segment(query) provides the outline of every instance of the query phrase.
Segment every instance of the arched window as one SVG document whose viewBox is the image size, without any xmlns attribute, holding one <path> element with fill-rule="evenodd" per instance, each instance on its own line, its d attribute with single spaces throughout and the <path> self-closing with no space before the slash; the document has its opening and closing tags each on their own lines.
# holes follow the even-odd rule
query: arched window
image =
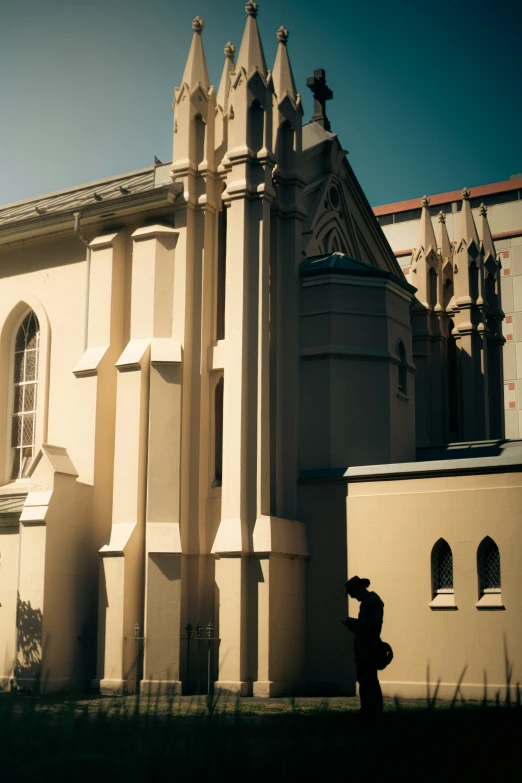
<svg viewBox="0 0 522 783">
<path fill-rule="evenodd" d="M 447 542 L 443 539 L 439 539 L 433 548 L 432 553 L 432 570 L 433 598 L 438 594 L 454 593 L 453 580 L 453 561 L 451 548 Z"/>
<path fill-rule="evenodd" d="M 477 561 L 480 591 L 481 596 L 487 593 L 499 593 L 501 590 L 501 580 L 500 555 L 498 547 L 494 541 L 488 536 L 483 540 L 479 546 L 477 554 Z"/>
<path fill-rule="evenodd" d="M 407 379 L 408 365 L 406 355 L 406 351 L 402 340 L 399 340 L 397 347 L 397 353 L 399 358 L 398 379 L 398 389 L 399 393 L 405 396 L 407 395 Z"/>
<path fill-rule="evenodd" d="M 202 163 L 205 158 L 205 140 L 206 126 L 200 114 L 195 117 L 194 134 L 194 163 L 198 166 Z"/>
<path fill-rule="evenodd" d="M 438 297 L 438 277 L 436 271 L 431 267 L 429 271 L 428 282 L 428 288 L 429 304 L 432 309 L 436 308 Z"/>
<path fill-rule="evenodd" d="M 225 336 L 225 306 L 226 284 L 226 258 L 227 236 L 227 207 L 223 204 L 218 216 L 218 242 L 217 265 L 216 294 L 216 340 L 222 340 Z"/>
<path fill-rule="evenodd" d="M 29 465 L 34 457 L 39 354 L 40 329 L 36 315 L 31 311 L 24 318 L 15 336 L 13 368 L 13 393 L 11 435 L 12 465 L 11 480 L 16 480 L 25 476 Z"/>
<path fill-rule="evenodd" d="M 455 327 L 453 320 L 450 320 L 448 327 L 447 352 L 447 368 L 448 390 L 449 424 L 449 438 L 454 441 L 458 440 L 459 431 L 458 416 L 459 412 L 458 393 L 457 343 L 453 331 Z"/>
<path fill-rule="evenodd" d="M 248 112 L 248 140 L 251 151 L 256 155 L 263 148 L 264 142 L 264 131 L 265 115 L 262 105 L 256 100 L 254 100 Z"/>
<path fill-rule="evenodd" d="M 212 484 L 213 487 L 221 486 L 222 482 L 222 466 L 223 444 L 223 412 L 224 390 L 224 379 L 222 376 L 215 387 L 214 408 L 214 478 Z"/>
</svg>

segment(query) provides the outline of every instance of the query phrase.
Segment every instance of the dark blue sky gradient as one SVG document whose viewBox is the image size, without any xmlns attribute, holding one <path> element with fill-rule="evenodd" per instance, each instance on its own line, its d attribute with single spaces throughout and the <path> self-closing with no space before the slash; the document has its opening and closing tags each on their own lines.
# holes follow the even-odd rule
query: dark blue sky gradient
<svg viewBox="0 0 522 783">
<path fill-rule="evenodd" d="M 428 2 L 376 0 L 359 4 L 350 0 L 262 0 L 258 19 L 268 65 L 272 67 L 277 46 L 276 29 L 283 23 L 290 31 L 289 50 L 298 89 L 302 91 L 306 121 L 312 113 L 312 98 L 304 83 L 314 68 L 323 67 L 336 98 L 328 105 L 331 122 L 372 205 L 502 180 L 522 170 L 522 2 L 516 0 Z M 223 46 L 229 39 L 239 47 L 245 20 L 243 0 L 0 0 L 0 204 L 151 165 L 154 153 L 164 161 L 171 160 L 173 88 L 179 85 L 191 37 L 191 20 L 197 13 L 205 19 L 204 42 L 211 80 L 217 89 L 223 62 Z"/>
</svg>

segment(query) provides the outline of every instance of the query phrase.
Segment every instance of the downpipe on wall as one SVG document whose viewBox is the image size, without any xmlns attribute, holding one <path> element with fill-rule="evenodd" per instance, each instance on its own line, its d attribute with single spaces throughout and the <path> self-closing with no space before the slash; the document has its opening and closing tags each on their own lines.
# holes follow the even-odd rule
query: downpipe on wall
<svg viewBox="0 0 522 783">
<path fill-rule="evenodd" d="M 88 317 L 89 303 L 89 289 L 90 273 L 91 251 L 89 241 L 85 238 L 80 229 L 81 213 L 80 211 L 73 213 L 74 221 L 74 232 L 78 239 L 86 246 L 86 285 L 84 311 L 84 327 L 83 350 L 87 350 Z"/>
</svg>

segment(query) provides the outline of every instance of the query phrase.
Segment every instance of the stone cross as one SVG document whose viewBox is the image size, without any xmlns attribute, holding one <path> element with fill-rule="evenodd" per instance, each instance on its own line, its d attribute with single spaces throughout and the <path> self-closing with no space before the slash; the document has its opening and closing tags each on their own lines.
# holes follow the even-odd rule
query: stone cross
<svg viewBox="0 0 522 783">
<path fill-rule="evenodd" d="M 324 69 L 316 69 L 313 75 L 307 79 L 306 85 L 311 90 L 314 97 L 314 113 L 311 119 L 314 122 L 318 122 L 325 130 L 330 131 L 331 127 L 330 123 L 326 115 L 325 105 L 327 101 L 333 99 L 333 93 L 330 88 L 326 85 L 326 78 Z"/>
</svg>

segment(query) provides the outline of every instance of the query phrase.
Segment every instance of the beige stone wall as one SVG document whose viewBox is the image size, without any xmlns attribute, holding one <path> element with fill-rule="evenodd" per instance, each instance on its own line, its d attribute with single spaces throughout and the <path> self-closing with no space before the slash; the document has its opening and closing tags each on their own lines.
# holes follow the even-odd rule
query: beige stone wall
<svg viewBox="0 0 522 783">
<path fill-rule="evenodd" d="M 395 655 L 394 661 L 380 676 L 384 694 L 420 697 L 426 696 L 428 670 L 432 695 L 439 680 L 439 697 L 451 698 L 462 675 L 461 691 L 466 698 L 482 698 L 486 681 L 488 698 L 493 698 L 498 690 L 505 697 L 506 677 L 506 655 L 512 670 L 512 686 L 522 681 L 522 611 L 519 604 L 522 591 L 522 531 L 520 527 L 522 508 L 522 475 L 515 472 L 506 473 L 349 483 L 347 504 L 348 530 L 348 574 L 371 578 L 371 586 L 385 603 L 385 619 L 382 637 L 392 645 Z M 477 548 L 485 536 L 490 536 L 500 548 L 503 610 L 481 610 L 476 607 L 479 596 L 477 565 Z M 455 610 L 432 610 L 431 552 L 434 544 L 441 536 L 447 541 L 453 552 Z M 358 604 L 351 600 L 349 609 L 352 616 L 358 611 Z"/>
</svg>

